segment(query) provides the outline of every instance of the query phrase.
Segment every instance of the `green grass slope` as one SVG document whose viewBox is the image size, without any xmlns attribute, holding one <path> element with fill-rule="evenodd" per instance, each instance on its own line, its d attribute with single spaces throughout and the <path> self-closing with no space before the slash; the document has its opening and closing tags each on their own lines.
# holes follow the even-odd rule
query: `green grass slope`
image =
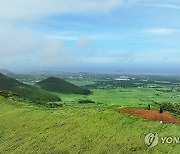
<svg viewBox="0 0 180 154">
<path fill-rule="evenodd" d="M 54 92 L 62 93 L 71 94 L 69 93 L 78 94 L 87 95 L 91 93 L 91 91 L 87 89 L 82 88 L 75 85 L 64 80 L 54 77 L 50 77 L 37 83 L 37 85 L 41 87 L 42 89 Z"/>
<path fill-rule="evenodd" d="M 0 73 L 5 74 L 14 74 L 12 72 L 6 69 L 0 69 Z"/>
<path fill-rule="evenodd" d="M 10 91 L 16 87 L 25 86 L 23 83 L 21 83 L 18 81 L 14 79 L 10 78 L 6 76 L 1 73 L 0 74 L 0 89 L 3 90 Z"/>
<path fill-rule="evenodd" d="M 51 93 L 33 86 L 23 84 L 16 80 L 8 77 L 0 73 L 0 90 L 10 91 L 17 94 L 19 97 L 31 100 L 32 101 L 38 103 L 52 101 L 60 101 L 60 98 L 54 94 Z"/>
<path fill-rule="evenodd" d="M 98 153 L 112 154 L 123 153 L 128 154 L 132 153 L 137 154 L 145 154 L 149 153 L 156 154 L 163 153 L 179 154 L 179 144 L 166 144 L 159 143 L 155 148 L 148 148 L 144 143 L 145 134 L 157 132 L 159 137 L 172 136 L 180 136 L 180 125 L 165 124 L 161 124 L 158 122 L 154 122 L 148 121 L 128 115 L 118 113 L 114 108 L 107 108 L 102 106 L 74 107 L 73 106 L 69 107 L 64 106 L 63 109 L 57 110 L 46 110 L 39 108 L 18 107 L 17 104 L 11 101 L 0 97 L 0 110 L 1 108 L 0 117 L 0 153 L 6 154 L 17 153 L 83 153 L 87 153 L 100 154 Z"/>
</svg>

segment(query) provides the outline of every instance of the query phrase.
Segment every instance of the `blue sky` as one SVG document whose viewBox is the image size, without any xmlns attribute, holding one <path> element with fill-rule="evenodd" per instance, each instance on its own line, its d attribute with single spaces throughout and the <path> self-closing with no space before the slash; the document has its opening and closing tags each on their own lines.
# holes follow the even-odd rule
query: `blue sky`
<svg viewBox="0 0 180 154">
<path fill-rule="evenodd" d="M 88 69 L 91 70 L 97 68 L 101 69 L 105 67 L 116 69 L 126 67 L 132 68 L 141 67 L 147 68 L 152 67 L 174 67 L 180 65 L 180 1 L 176 0 L 88 0 L 38 0 L 14 0 L 10 1 L 4 0 L 0 0 L 0 54 L 1 52 L 0 66 L 5 68 L 14 69 L 62 69 L 71 70 L 75 69 L 79 71 Z"/>
</svg>

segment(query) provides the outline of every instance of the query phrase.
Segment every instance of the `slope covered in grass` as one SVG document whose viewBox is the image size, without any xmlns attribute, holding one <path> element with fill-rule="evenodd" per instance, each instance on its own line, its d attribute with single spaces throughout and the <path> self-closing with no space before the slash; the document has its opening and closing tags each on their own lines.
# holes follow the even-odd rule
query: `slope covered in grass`
<svg viewBox="0 0 180 154">
<path fill-rule="evenodd" d="M 12 72 L 6 69 L 0 69 L 0 73 L 5 74 L 5 75 L 8 74 L 14 74 Z"/>
<path fill-rule="evenodd" d="M 180 125 L 165 124 L 161 124 L 158 122 L 154 122 L 148 121 L 128 115 L 119 113 L 115 109 L 102 106 L 90 106 L 86 107 L 84 106 L 68 107 L 64 106 L 63 109 L 57 110 L 45 110 L 41 108 L 37 108 L 19 107 L 11 101 L 0 98 L 0 107 L 1 111 L 0 118 L 0 149 L 1 153 L 74 153 L 107 153 L 105 154 L 128 153 L 144 154 L 151 153 L 173 153 L 171 154 L 179 153 L 179 144 L 166 144 L 159 143 L 155 148 L 148 148 L 144 143 L 145 134 L 157 132 L 159 137 L 172 136 L 180 136 Z"/>
<path fill-rule="evenodd" d="M 10 78 L 6 76 L 1 73 L 0 74 L 0 88 L 1 90 L 5 90 L 9 91 L 15 88 L 15 87 L 26 86 L 22 83 L 21 83 L 18 81 L 14 79 Z"/>
<path fill-rule="evenodd" d="M 37 83 L 37 85 L 41 87 L 42 89 L 54 92 L 56 92 L 70 94 L 70 93 L 79 94 L 87 95 L 91 93 L 91 91 L 87 89 L 82 88 L 77 86 L 62 79 L 61 79 L 54 77 L 50 77 Z"/>
<path fill-rule="evenodd" d="M 44 90 L 40 89 L 39 88 L 28 85 L 26 85 L 14 79 L 8 77 L 0 73 L 0 90 L 10 91 L 18 95 L 19 97 L 31 100 L 32 101 L 37 103 L 41 103 L 51 101 L 60 101 L 60 98 L 54 94 L 51 93 Z"/>
</svg>

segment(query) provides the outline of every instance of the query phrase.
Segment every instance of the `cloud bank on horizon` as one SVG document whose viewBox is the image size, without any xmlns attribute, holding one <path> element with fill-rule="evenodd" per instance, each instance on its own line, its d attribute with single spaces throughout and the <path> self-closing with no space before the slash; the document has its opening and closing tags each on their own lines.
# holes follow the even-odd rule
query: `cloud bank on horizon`
<svg viewBox="0 0 180 154">
<path fill-rule="evenodd" d="M 180 2 L 177 0 L 166 1 L 168 0 L 80 0 L 37 0 L 13 0 L 9 1 L 5 0 L 0 0 L 0 51 L 1 57 L 0 62 L 0 66 L 6 68 L 33 68 L 63 67 L 61 66 L 71 67 L 104 65 L 115 66 L 152 65 L 173 65 L 180 64 L 180 45 L 178 41 L 180 38 Z"/>
</svg>

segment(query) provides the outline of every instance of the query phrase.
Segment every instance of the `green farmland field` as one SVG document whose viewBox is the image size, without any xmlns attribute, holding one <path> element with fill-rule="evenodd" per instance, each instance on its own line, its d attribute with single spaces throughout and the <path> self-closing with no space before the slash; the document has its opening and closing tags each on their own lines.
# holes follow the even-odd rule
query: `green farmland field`
<svg viewBox="0 0 180 154">
<path fill-rule="evenodd" d="M 15 98 L 5 98 L 0 95 L 0 153 L 4 154 L 37 153 L 47 153 L 78 154 L 82 153 L 97 154 L 114 154 L 119 153 L 132 154 L 130 153 L 144 154 L 148 153 L 157 154 L 162 153 L 179 154 L 180 147 L 179 144 L 175 144 L 159 143 L 155 148 L 149 148 L 144 142 L 145 135 L 149 133 L 158 133 L 159 137 L 180 137 L 180 128 L 179 124 L 161 124 L 159 121 L 157 122 L 150 121 L 124 114 L 117 111 L 118 108 L 147 108 L 149 103 L 153 109 L 158 109 L 156 103 L 164 103 L 179 104 L 180 100 L 180 93 L 177 88 L 172 91 L 172 85 L 163 85 L 162 89 L 153 88 L 154 84 L 142 87 L 112 88 L 91 88 L 92 94 L 86 95 L 71 94 L 53 93 L 61 98 L 63 106 L 56 108 L 49 108 L 48 106 L 36 105 L 27 100 Z M 88 104 L 80 104 L 79 100 L 90 100 L 96 103 Z M 85 81 L 74 81 L 73 82 L 78 85 L 88 86 Z M 93 85 L 96 82 L 91 81 Z"/>
<path fill-rule="evenodd" d="M 63 94 L 59 94 L 63 101 L 67 103 L 74 102 L 76 103 L 79 99 L 89 99 L 94 101 L 98 103 L 112 105 L 117 105 L 132 106 L 136 106 L 140 104 L 147 104 L 152 103 L 155 101 L 161 103 L 169 102 L 174 103 L 179 103 L 180 101 L 180 93 L 176 92 L 167 93 L 162 91 L 160 95 L 156 95 L 159 93 L 153 89 L 147 88 L 129 88 L 127 89 L 92 89 L 93 93 L 92 95 L 85 96 L 81 95 L 69 94 L 71 95 Z"/>
</svg>

